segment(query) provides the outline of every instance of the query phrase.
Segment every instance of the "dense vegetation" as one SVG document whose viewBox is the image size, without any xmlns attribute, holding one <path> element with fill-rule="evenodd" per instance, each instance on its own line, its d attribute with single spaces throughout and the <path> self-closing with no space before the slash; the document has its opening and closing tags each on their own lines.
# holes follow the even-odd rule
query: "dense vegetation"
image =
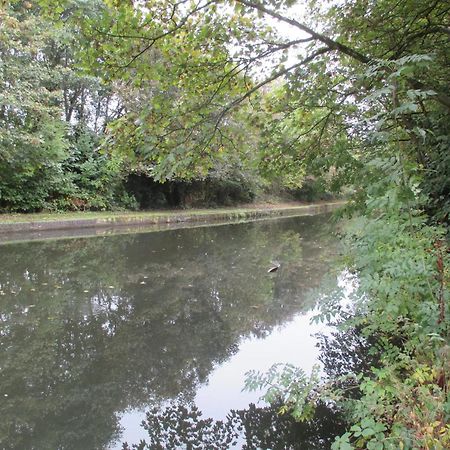
<svg viewBox="0 0 450 450">
<path fill-rule="evenodd" d="M 348 432 L 336 440 L 334 448 L 447 448 L 450 444 L 449 355 L 449 260 L 447 228 L 450 210 L 449 108 L 450 5 L 440 0 L 347 0 L 335 2 L 304 1 L 303 19 L 293 19 L 295 10 L 291 0 L 177 1 L 43 0 L 34 2 L 15 1 L 1 13 L 0 36 L 1 81 L 0 114 L 0 205 L 3 209 L 38 210 L 42 208 L 134 206 L 137 199 L 129 194 L 137 191 L 151 206 L 145 185 L 170 180 L 169 195 L 180 196 L 176 183 L 200 182 L 200 193 L 212 180 L 245 186 L 274 178 L 281 187 L 296 189 L 309 175 L 321 186 L 337 191 L 350 185 L 354 192 L 347 211 L 352 218 L 345 231 L 347 268 L 358 277 L 353 305 L 345 309 L 332 294 L 323 305 L 323 317 L 334 317 L 342 334 L 357 332 L 374 361 L 373 366 L 355 368 L 345 362 L 322 383 L 294 370 L 254 376 L 248 386 L 280 382 L 268 397 L 284 397 L 293 416 L 305 421 L 319 402 L 332 401 L 346 412 Z"/>
<path fill-rule="evenodd" d="M 40 2 L 16 1 L 0 11 L 0 173 L 0 212 L 16 211 L 27 212 L 46 210 L 94 210 L 223 205 L 251 202 L 257 193 L 285 194 L 305 200 L 325 194 L 324 188 L 311 180 L 302 191 L 303 177 L 295 184 L 285 182 L 281 177 L 268 177 L 260 167 L 254 127 L 250 123 L 248 112 L 237 114 L 226 127 L 232 138 L 226 137 L 220 129 L 221 140 L 212 142 L 203 132 L 208 124 L 193 125 L 203 131 L 192 133 L 184 143 L 171 138 L 172 131 L 167 129 L 168 119 L 155 120 L 156 111 L 173 114 L 174 128 L 189 125 L 192 118 L 180 109 L 180 98 L 193 95 L 167 75 L 167 64 L 156 50 L 140 56 L 147 69 L 131 80 L 129 72 L 109 67 L 113 62 L 98 64 L 102 57 L 91 56 L 92 29 L 108 25 L 123 8 L 109 10 L 100 2 L 58 2 L 57 17 L 50 17 L 47 13 L 55 14 L 54 2 L 47 2 L 48 11 L 40 6 Z M 186 152 L 191 142 L 205 147 L 204 151 Z M 234 91 L 245 93 L 245 83 L 241 77 Z M 217 52 L 225 56 L 228 49 L 223 45 Z M 80 21 L 79 16 L 91 17 L 93 22 Z M 222 94 L 220 103 L 226 102 L 230 94 Z M 121 52 L 112 39 L 111 50 Z M 219 103 L 208 106 L 216 112 Z"/>
</svg>

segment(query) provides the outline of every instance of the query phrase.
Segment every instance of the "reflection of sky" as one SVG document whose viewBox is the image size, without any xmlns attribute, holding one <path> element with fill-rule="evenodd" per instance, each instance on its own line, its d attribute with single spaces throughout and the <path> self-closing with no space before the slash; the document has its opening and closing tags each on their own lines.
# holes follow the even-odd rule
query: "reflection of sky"
<svg viewBox="0 0 450 450">
<path fill-rule="evenodd" d="M 276 363 L 290 363 L 300 367 L 308 373 L 317 362 L 318 350 L 315 345 L 317 340 L 313 335 L 318 332 L 325 332 L 325 325 L 311 324 L 310 320 L 314 313 L 296 315 L 293 320 L 274 330 L 268 337 L 261 339 L 253 337 L 243 340 L 239 346 L 239 351 L 226 362 L 217 368 L 210 374 L 208 383 L 200 387 L 195 398 L 196 404 L 203 413 L 204 418 L 211 417 L 222 420 L 230 409 L 245 409 L 249 403 L 257 403 L 262 392 L 242 392 L 246 372 L 253 370 L 266 371 L 272 365 Z M 121 438 L 121 442 L 138 443 L 140 439 L 148 438 L 147 432 L 139 425 L 145 417 L 145 412 L 134 410 L 124 414 L 120 422 L 124 432 Z M 117 443 L 114 449 L 120 449 L 121 445 Z"/>
<path fill-rule="evenodd" d="M 239 346 L 239 351 L 223 364 L 217 367 L 210 375 L 207 383 L 198 389 L 195 399 L 196 404 L 202 412 L 204 418 L 224 419 L 230 409 L 245 409 L 249 404 L 258 402 L 262 392 L 242 392 L 245 378 L 245 373 L 251 370 L 266 371 L 275 363 L 289 363 L 301 368 L 307 373 L 311 372 L 313 365 L 318 363 L 319 350 L 316 346 L 317 339 L 313 336 L 317 333 L 329 334 L 330 330 L 325 323 L 311 323 L 311 318 L 318 313 L 316 309 L 306 313 L 296 315 L 292 320 L 276 328 L 270 335 L 263 339 L 252 337 L 244 339 Z M 139 425 L 145 419 L 145 411 L 133 410 L 123 415 L 120 423 L 125 430 L 119 442 L 137 443 L 142 439 L 148 438 L 148 433 Z M 337 284 L 340 289 L 339 304 L 343 307 L 351 307 L 352 301 L 352 295 L 356 293 L 357 281 L 356 277 L 345 270 L 337 276 Z M 117 443 L 112 449 L 120 449 L 121 445 Z"/>
</svg>

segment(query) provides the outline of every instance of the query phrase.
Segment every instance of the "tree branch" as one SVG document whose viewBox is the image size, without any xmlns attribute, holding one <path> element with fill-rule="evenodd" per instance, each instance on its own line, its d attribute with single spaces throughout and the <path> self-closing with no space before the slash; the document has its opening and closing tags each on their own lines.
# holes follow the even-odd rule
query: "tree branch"
<svg viewBox="0 0 450 450">
<path fill-rule="evenodd" d="M 240 104 L 254 93 L 264 86 L 285 75 L 295 69 L 310 62 L 320 55 L 329 52 L 331 49 L 328 47 L 322 47 L 312 54 L 304 59 L 300 62 L 276 72 L 270 77 L 262 81 L 249 90 L 243 95 L 237 99 L 236 99 L 224 108 L 219 115 L 216 122 L 216 129 L 226 114 Z"/>
<path fill-rule="evenodd" d="M 248 7 L 255 9 L 280 21 L 291 25 L 307 33 L 315 39 L 327 45 L 331 49 L 336 50 L 342 53 L 346 54 L 354 59 L 366 64 L 371 63 L 371 58 L 357 51 L 322 34 L 318 33 L 310 28 L 294 19 L 283 16 L 275 11 L 269 9 L 260 4 L 247 0 L 235 0 L 236 2 Z"/>
<path fill-rule="evenodd" d="M 289 18 L 267 8 L 261 4 L 256 3 L 250 0 L 234 0 L 235 2 L 256 10 L 261 12 L 282 22 L 287 23 L 307 33 L 315 39 L 327 45 L 329 49 L 335 50 L 348 56 L 364 64 L 370 64 L 374 62 L 372 58 L 363 54 L 356 50 L 315 31 L 294 19 Z M 444 93 L 438 92 L 434 89 L 415 79 L 409 79 L 408 82 L 414 89 L 423 89 L 436 91 L 436 99 L 443 105 L 450 109 L 450 97 Z M 450 33 L 450 31 L 445 27 L 443 27 L 439 30 L 444 33 Z"/>
</svg>

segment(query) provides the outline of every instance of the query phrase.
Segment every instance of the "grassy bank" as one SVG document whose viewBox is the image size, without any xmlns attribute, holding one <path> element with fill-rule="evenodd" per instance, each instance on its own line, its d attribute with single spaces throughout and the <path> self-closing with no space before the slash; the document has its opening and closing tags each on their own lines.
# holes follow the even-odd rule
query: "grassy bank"
<svg viewBox="0 0 450 450">
<path fill-rule="evenodd" d="M 81 212 L 59 213 L 17 214 L 0 215 L 0 233 L 2 241 L 9 240 L 8 236 L 16 238 L 19 234 L 26 238 L 27 233 L 60 231 L 92 228 L 135 227 L 141 226 L 183 223 L 211 223 L 221 221 L 295 215 L 304 215 L 315 214 L 330 211 L 341 206 L 344 202 L 323 202 L 325 203 L 304 204 L 292 203 L 271 205 L 267 204 L 252 205 L 238 208 L 231 208 L 184 210 L 166 210 L 139 212 Z"/>
</svg>

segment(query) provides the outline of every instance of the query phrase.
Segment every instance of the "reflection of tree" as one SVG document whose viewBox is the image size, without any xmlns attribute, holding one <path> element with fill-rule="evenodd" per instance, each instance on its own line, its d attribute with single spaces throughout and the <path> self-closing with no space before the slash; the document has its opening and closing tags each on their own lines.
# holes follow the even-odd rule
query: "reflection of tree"
<svg viewBox="0 0 450 450">
<path fill-rule="evenodd" d="M 237 443 L 239 419 L 233 410 L 225 421 L 215 421 L 211 418 L 203 419 L 202 414 L 195 406 L 189 406 L 175 403 L 161 411 L 157 407 L 147 412 L 146 419 L 141 425 L 148 431 L 150 439 L 148 443 L 143 440 L 138 445 L 134 444 L 130 447 L 125 443 L 122 448 L 126 450 L 131 448 L 140 450 L 149 449 L 159 450 L 184 448 L 191 449 L 228 449 Z"/>
<path fill-rule="evenodd" d="M 361 394 L 358 388 L 359 384 L 354 376 L 361 373 L 370 376 L 372 372 L 371 368 L 379 365 L 380 354 L 374 353 L 373 349 L 377 347 L 376 337 L 372 336 L 368 338 L 364 336 L 359 328 L 349 327 L 344 330 L 335 330 L 328 335 L 318 334 L 319 341 L 317 345 L 320 349 L 320 354 L 319 359 L 329 380 L 339 380 L 333 382 L 344 390 L 346 397 L 353 398 L 358 398 Z"/>
<path fill-rule="evenodd" d="M 123 444 L 123 450 L 173 450 L 181 448 L 192 449 L 227 450 L 238 444 L 244 450 L 269 449 L 293 449 L 324 450 L 330 448 L 335 436 L 342 434 L 345 429 L 344 424 L 338 413 L 331 407 L 324 404 L 319 404 L 312 419 L 308 422 L 295 422 L 290 415 L 278 415 L 279 405 L 274 405 L 270 407 L 257 407 L 253 404 L 249 405 L 248 409 L 236 411 L 232 410 L 224 421 L 215 421 L 211 418 L 203 419 L 200 411 L 195 407 L 175 403 L 161 411 L 155 408 L 149 411 L 142 425 L 148 433 L 149 437 L 138 444 Z"/>
<path fill-rule="evenodd" d="M 318 404 L 313 417 L 308 422 L 295 422 L 289 414 L 280 415 L 278 412 L 281 405 L 274 405 L 270 407 L 260 408 L 250 405 L 249 409 L 238 412 L 244 425 L 246 436 L 246 443 L 243 447 L 244 450 L 257 449 L 293 449 L 324 450 L 329 448 L 337 435 L 341 435 L 344 431 L 344 424 L 338 412 L 330 406 L 321 403 Z"/>
<path fill-rule="evenodd" d="M 127 408 L 155 404 L 183 393 L 185 398 L 193 398 L 197 385 L 204 382 L 214 366 L 228 359 L 236 350 L 240 338 L 249 334 L 264 335 L 295 313 L 305 308 L 303 300 L 304 287 L 296 287 L 304 278 L 299 267 L 314 266 L 315 278 L 310 283 L 315 284 L 327 266 L 320 259 L 321 252 L 311 244 L 320 231 L 314 218 L 302 218 L 303 225 L 293 220 L 274 221 L 146 234 L 11 245 L 3 246 L 0 267 L 0 289 L 2 304 L 0 319 L 0 448 L 102 448 L 118 433 L 118 413 Z M 267 275 L 266 269 L 272 259 L 281 260 L 282 267 L 276 276 Z"/>
</svg>

